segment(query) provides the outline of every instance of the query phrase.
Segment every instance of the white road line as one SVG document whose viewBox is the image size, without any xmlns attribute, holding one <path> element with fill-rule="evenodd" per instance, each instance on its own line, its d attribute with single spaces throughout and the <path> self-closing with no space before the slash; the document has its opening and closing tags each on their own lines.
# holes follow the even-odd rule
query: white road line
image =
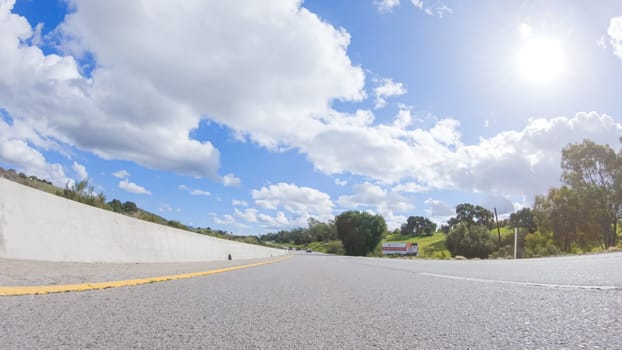
<svg viewBox="0 0 622 350">
<path fill-rule="evenodd" d="M 552 284 L 533 282 L 523 282 L 515 281 L 499 280 L 465 277 L 446 275 L 429 273 L 421 272 L 419 275 L 441 278 L 477 282 L 490 283 L 509 284 L 525 286 L 531 286 L 551 288 L 563 288 L 578 289 L 601 290 L 622 290 L 622 287 L 618 286 L 600 286 L 580 285 L 558 284 Z"/>
</svg>

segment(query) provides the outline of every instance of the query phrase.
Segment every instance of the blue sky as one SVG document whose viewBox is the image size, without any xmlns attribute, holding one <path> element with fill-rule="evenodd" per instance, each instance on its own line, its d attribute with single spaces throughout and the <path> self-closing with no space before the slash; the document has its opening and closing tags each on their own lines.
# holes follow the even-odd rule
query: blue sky
<svg viewBox="0 0 622 350">
<path fill-rule="evenodd" d="M 531 203 L 533 196 L 559 184 L 561 147 L 588 138 L 618 149 L 622 128 L 622 5 L 620 1 L 513 1 L 458 1 L 366 0 L 297 1 L 293 0 L 185 1 L 181 4 L 146 1 L 0 1 L 0 165 L 48 179 L 59 185 L 85 178 L 109 199 L 129 200 L 164 217 L 195 226 L 218 228 L 241 234 L 257 234 L 303 225 L 310 216 L 325 220 L 347 209 L 365 210 L 382 214 L 393 229 L 411 215 L 426 215 L 442 223 L 457 204 L 469 201 L 506 214 Z"/>
</svg>

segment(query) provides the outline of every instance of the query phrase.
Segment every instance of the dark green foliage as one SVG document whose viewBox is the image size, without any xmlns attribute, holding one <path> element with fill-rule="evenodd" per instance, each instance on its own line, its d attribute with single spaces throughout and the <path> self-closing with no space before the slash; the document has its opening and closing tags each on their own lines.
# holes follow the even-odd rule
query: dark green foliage
<svg viewBox="0 0 622 350">
<path fill-rule="evenodd" d="M 342 242 L 338 240 L 332 240 L 326 243 L 326 253 L 331 254 L 341 255 L 345 254 L 345 251 Z"/>
<path fill-rule="evenodd" d="M 490 258 L 512 258 L 514 254 L 514 235 L 512 231 L 512 234 L 506 234 L 502 236 L 501 244 L 499 248 L 488 257 Z M 518 228 L 517 251 L 517 258 L 525 257 L 524 250 L 524 242 L 525 238 L 529 231 L 524 228 Z"/>
<path fill-rule="evenodd" d="M 305 229 L 301 227 L 288 230 L 282 230 L 278 232 L 265 234 L 259 237 L 263 241 L 269 241 L 279 243 L 302 245 L 314 242 L 325 242 L 337 239 L 337 235 L 334 221 L 321 222 L 311 217 L 308 221 L 308 225 Z"/>
<path fill-rule="evenodd" d="M 528 230 L 531 234 L 537 230 L 537 226 L 535 220 L 535 216 L 530 208 L 524 208 L 510 215 L 509 223 L 511 227 L 516 228 L 520 228 Z"/>
<path fill-rule="evenodd" d="M 312 239 L 318 242 L 333 240 L 337 239 L 337 235 L 335 225 L 333 221 L 325 222 L 327 223 L 321 222 L 313 218 L 308 218 L 308 226 L 306 230 L 308 235 Z"/>
<path fill-rule="evenodd" d="M 526 235 L 524 239 L 525 244 L 524 252 L 523 256 L 527 258 L 536 257 L 541 257 L 545 256 L 556 255 L 560 253 L 559 249 L 554 243 L 551 235 L 547 234 L 542 234 L 539 232 L 534 232 Z"/>
<path fill-rule="evenodd" d="M 163 225 L 167 225 L 167 220 L 160 216 L 146 211 L 136 211 L 136 217 L 141 219 L 147 221 Z M 122 212 L 126 215 L 130 215 L 130 212 Z"/>
<path fill-rule="evenodd" d="M 337 229 L 337 234 L 343 244 L 346 255 L 363 256 L 375 250 L 386 231 L 386 223 L 383 217 L 379 215 L 373 215 L 366 212 L 354 211 L 347 211 L 337 216 L 335 222 Z"/>
<path fill-rule="evenodd" d="M 616 152 L 607 145 L 598 145 L 588 139 L 579 144 L 570 144 L 562 150 L 562 179 L 565 185 L 559 188 L 551 188 L 547 195 L 536 196 L 533 211 L 536 223 L 543 235 L 551 239 L 552 244 L 569 253 L 575 249 L 589 250 L 598 246 L 606 248 L 617 245 L 617 229 L 622 207 L 622 154 Z M 530 251 L 534 255 L 540 255 L 555 249 L 531 247 Z M 542 244 L 541 240 L 534 241 Z"/>
<path fill-rule="evenodd" d="M 53 184 L 51 181 L 44 180 L 46 179 L 41 179 L 35 176 L 29 176 L 28 178 L 31 180 L 43 183 L 50 185 L 54 185 Z"/>
<path fill-rule="evenodd" d="M 477 206 L 467 203 L 456 205 L 456 217 L 450 219 L 448 222 L 449 227 L 452 228 L 460 223 L 464 223 L 468 226 L 477 225 L 484 226 L 490 229 L 492 228 L 494 223 L 493 216 L 492 212 L 478 205 Z"/>
<path fill-rule="evenodd" d="M 435 232 L 436 228 L 436 224 L 427 218 L 419 216 L 409 216 L 406 223 L 401 225 L 401 233 L 402 235 L 418 237 L 423 236 L 430 236 Z"/>
<path fill-rule="evenodd" d="M 582 208 L 576 192 L 565 185 L 560 188 L 552 188 L 549 192 L 547 196 L 536 196 L 534 203 L 534 211 L 536 214 L 536 220 L 541 230 L 547 232 L 551 232 L 554 243 L 565 251 L 570 251 L 572 244 L 578 241 L 579 236 L 585 236 L 585 232 L 594 232 L 590 227 L 591 220 L 586 220 L 587 214 Z M 583 237 L 590 241 L 598 238 L 597 234 L 595 237 Z"/>
<path fill-rule="evenodd" d="M 178 221 L 174 220 L 168 220 L 166 224 L 167 224 L 167 226 L 180 229 L 186 230 L 187 228 L 188 227 L 182 224 Z"/>
<path fill-rule="evenodd" d="M 461 255 L 467 258 L 488 258 L 489 254 L 494 251 L 496 246 L 486 227 L 481 225 L 472 225 L 470 226 L 463 222 L 455 226 L 449 233 L 446 238 L 446 246 L 453 256 Z"/>
<path fill-rule="evenodd" d="M 133 213 L 137 211 L 138 209 L 137 205 L 133 202 L 129 201 L 127 201 L 123 203 L 122 208 L 123 212 L 129 213 Z"/>
<path fill-rule="evenodd" d="M 598 226 L 605 248 L 617 245 L 617 223 L 622 213 L 622 154 L 617 154 L 607 145 L 599 145 L 589 140 L 585 140 L 580 144 L 570 144 L 562 150 L 562 181 L 576 193 L 583 209 L 589 212 L 592 221 Z"/>
<path fill-rule="evenodd" d="M 39 178 L 33 175 L 28 176 L 28 175 L 22 172 L 18 173 L 17 171 L 13 169 L 6 170 L 0 166 L 0 176 L 27 186 L 39 189 L 42 188 L 37 184 L 45 184 L 53 186 L 53 182 L 43 179 Z"/>
<path fill-rule="evenodd" d="M 123 207 L 122 202 L 116 199 L 111 200 L 113 201 L 108 202 L 108 205 L 112 211 L 119 213 L 122 213 L 123 211 Z"/>
</svg>

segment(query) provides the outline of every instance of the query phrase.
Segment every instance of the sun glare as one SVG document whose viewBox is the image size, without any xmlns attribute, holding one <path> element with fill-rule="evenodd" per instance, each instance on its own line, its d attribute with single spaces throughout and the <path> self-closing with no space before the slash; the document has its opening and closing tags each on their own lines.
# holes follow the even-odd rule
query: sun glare
<svg viewBox="0 0 622 350">
<path fill-rule="evenodd" d="M 550 38 L 541 37 L 537 38 L 530 38 L 526 40 L 518 55 L 518 63 L 520 71 L 524 78 L 531 82 L 538 83 L 547 83 L 552 81 L 560 75 L 564 67 L 564 56 L 562 48 L 558 41 Z"/>
</svg>

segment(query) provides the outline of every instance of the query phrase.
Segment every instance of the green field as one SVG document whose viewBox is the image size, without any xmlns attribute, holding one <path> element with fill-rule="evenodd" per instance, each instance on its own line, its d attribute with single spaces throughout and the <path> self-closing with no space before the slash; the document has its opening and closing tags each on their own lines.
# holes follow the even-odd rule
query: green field
<svg viewBox="0 0 622 350">
<path fill-rule="evenodd" d="M 325 252 L 326 250 L 325 243 L 323 242 L 313 242 L 306 245 L 302 246 L 300 246 L 304 249 L 310 249 L 315 252 Z"/>
</svg>

